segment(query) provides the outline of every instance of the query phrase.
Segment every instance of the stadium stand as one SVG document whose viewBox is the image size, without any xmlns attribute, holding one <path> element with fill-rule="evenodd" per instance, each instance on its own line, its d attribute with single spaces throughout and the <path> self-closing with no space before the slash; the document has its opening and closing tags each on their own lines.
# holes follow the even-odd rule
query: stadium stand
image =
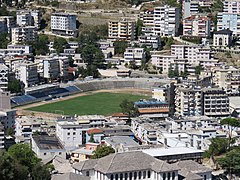
<svg viewBox="0 0 240 180">
<path fill-rule="evenodd" d="M 93 91 L 105 89 L 122 89 L 126 88 L 141 89 L 146 89 L 150 90 L 154 87 L 156 87 L 164 84 L 168 82 L 157 79 L 142 79 L 138 78 L 134 79 L 130 78 L 132 79 L 112 79 L 94 80 L 86 82 L 75 82 L 74 85 L 69 85 L 65 87 L 59 87 L 55 86 L 55 87 L 50 86 L 40 90 L 34 91 L 29 95 L 18 96 L 14 97 L 11 98 L 13 108 L 15 106 L 17 106 L 27 104 L 34 102 L 37 102 L 46 100 L 50 100 L 54 98 L 58 98 L 62 97 L 81 92 Z"/>
</svg>

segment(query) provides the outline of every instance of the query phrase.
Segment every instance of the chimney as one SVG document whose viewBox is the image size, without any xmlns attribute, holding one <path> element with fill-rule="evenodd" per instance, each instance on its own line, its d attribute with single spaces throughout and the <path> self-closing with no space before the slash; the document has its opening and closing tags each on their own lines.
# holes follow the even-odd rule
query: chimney
<svg viewBox="0 0 240 180">
<path fill-rule="evenodd" d="M 178 139 L 180 142 L 181 138 L 181 134 L 178 134 Z"/>
<path fill-rule="evenodd" d="M 164 143 L 165 147 L 169 146 L 167 144 L 167 138 L 164 138 Z"/>
</svg>

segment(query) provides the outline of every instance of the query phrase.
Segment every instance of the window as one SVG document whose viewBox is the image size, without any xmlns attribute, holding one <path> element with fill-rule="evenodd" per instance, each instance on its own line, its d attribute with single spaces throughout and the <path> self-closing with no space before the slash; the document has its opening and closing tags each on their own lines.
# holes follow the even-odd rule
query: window
<svg viewBox="0 0 240 180">
<path fill-rule="evenodd" d="M 63 154 L 61 153 L 63 152 L 59 152 L 59 155 Z"/>
<path fill-rule="evenodd" d="M 70 132 L 68 132 L 67 135 L 70 135 Z"/>
<path fill-rule="evenodd" d="M 166 173 L 163 173 L 163 180 L 166 180 Z"/>
<path fill-rule="evenodd" d="M 137 179 L 137 172 L 134 172 L 134 179 Z"/>
<path fill-rule="evenodd" d="M 204 180 L 207 180 L 207 175 L 204 175 Z"/>
<path fill-rule="evenodd" d="M 121 172 L 120 176 L 120 180 L 123 180 L 123 174 Z"/>
<path fill-rule="evenodd" d="M 143 174 L 143 179 L 147 178 L 146 177 L 146 171 L 144 171 Z"/>
<path fill-rule="evenodd" d="M 141 171 L 140 170 L 138 174 L 139 178 L 140 180 L 142 175 Z"/>
<path fill-rule="evenodd" d="M 76 132 L 73 132 L 73 135 L 76 135 Z"/>
<path fill-rule="evenodd" d="M 44 153 L 45 156 L 47 153 Z"/>
<path fill-rule="evenodd" d="M 118 174 L 115 175 L 115 180 L 118 180 Z"/>
<path fill-rule="evenodd" d="M 149 170 L 148 172 L 148 178 L 152 177 L 151 176 L 151 172 Z"/>
<path fill-rule="evenodd" d="M 112 174 L 110 178 L 112 180 L 114 180 L 114 175 Z"/>
<path fill-rule="evenodd" d="M 128 173 L 125 173 L 125 180 L 129 179 L 128 178 Z"/>
<path fill-rule="evenodd" d="M 174 180 L 175 178 L 175 172 L 172 172 L 172 179 Z"/>
<path fill-rule="evenodd" d="M 170 172 L 168 172 L 168 180 L 170 180 L 171 176 Z"/>
<path fill-rule="evenodd" d="M 132 172 L 130 172 L 129 176 L 129 180 L 132 180 Z"/>
<path fill-rule="evenodd" d="M 89 171 L 86 171 L 86 176 L 89 176 Z"/>
</svg>

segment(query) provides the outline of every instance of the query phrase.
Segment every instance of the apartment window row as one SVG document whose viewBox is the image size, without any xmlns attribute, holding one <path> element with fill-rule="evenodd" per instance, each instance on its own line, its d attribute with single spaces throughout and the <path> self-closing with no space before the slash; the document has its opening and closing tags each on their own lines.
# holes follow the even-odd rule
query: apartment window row
<svg viewBox="0 0 240 180">
<path fill-rule="evenodd" d="M 149 171 L 141 171 L 137 172 L 124 173 L 116 174 L 112 174 L 110 178 L 112 180 L 133 180 L 140 179 L 144 179 L 148 178 L 147 179 L 151 178 L 151 172 Z"/>
</svg>

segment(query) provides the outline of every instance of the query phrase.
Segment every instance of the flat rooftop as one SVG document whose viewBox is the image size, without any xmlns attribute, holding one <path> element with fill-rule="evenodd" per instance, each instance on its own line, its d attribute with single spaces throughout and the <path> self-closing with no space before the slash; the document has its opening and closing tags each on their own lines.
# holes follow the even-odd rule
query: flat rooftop
<svg viewBox="0 0 240 180">
<path fill-rule="evenodd" d="M 198 153 L 203 153 L 204 151 L 192 148 L 184 147 L 173 147 L 171 148 L 161 148 L 149 149 L 143 150 L 143 152 L 150 155 L 154 157 L 168 156 L 175 155 L 189 154 Z"/>
<path fill-rule="evenodd" d="M 39 149 L 44 150 L 54 150 L 59 149 L 57 150 L 64 149 L 62 144 L 60 142 L 56 137 L 56 136 L 40 135 L 36 136 L 34 136 L 32 137 L 35 142 L 39 148 Z"/>
</svg>

